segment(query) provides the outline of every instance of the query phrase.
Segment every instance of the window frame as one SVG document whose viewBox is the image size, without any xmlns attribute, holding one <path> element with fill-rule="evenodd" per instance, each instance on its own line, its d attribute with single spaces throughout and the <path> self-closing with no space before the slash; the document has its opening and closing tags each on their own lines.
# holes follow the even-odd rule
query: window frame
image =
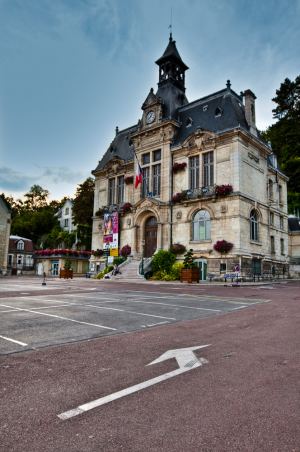
<svg viewBox="0 0 300 452">
<path fill-rule="evenodd" d="M 24 242 L 23 241 L 19 241 L 17 244 L 17 250 L 24 250 Z"/>
<path fill-rule="evenodd" d="M 64 227 L 69 227 L 69 220 L 70 219 L 66 218 L 64 220 Z"/>
<path fill-rule="evenodd" d="M 111 178 L 109 179 L 108 180 L 108 204 L 109 206 L 114 204 L 115 198 L 115 178 Z"/>
<path fill-rule="evenodd" d="M 150 152 L 146 152 L 148 153 L 142 154 L 142 165 L 149 165 L 151 162 L 151 156 Z M 146 162 L 145 159 L 147 157 L 149 157 L 149 162 Z"/>
<path fill-rule="evenodd" d="M 271 254 L 275 254 L 275 238 L 274 236 L 270 236 L 270 240 Z"/>
<path fill-rule="evenodd" d="M 191 190 L 196 189 L 200 187 L 200 155 L 196 155 L 189 158 L 189 170 L 190 168 L 189 174 L 190 178 L 189 185 Z"/>
<path fill-rule="evenodd" d="M 158 165 L 153 165 L 152 170 L 152 188 L 153 196 L 160 196 L 161 192 L 161 164 L 156 164 Z"/>
<path fill-rule="evenodd" d="M 284 244 L 284 240 L 282 237 L 280 240 L 280 247 L 281 255 L 284 255 L 285 250 L 284 252 L 285 247 Z"/>
<path fill-rule="evenodd" d="M 153 162 L 160 162 L 161 160 L 161 149 L 154 151 L 153 152 L 153 159 L 152 157 Z M 158 152 L 159 154 L 159 158 L 157 158 Z"/>
<path fill-rule="evenodd" d="M 124 179 L 124 175 L 117 177 L 117 203 L 120 204 L 124 203 L 125 186 Z"/>
<path fill-rule="evenodd" d="M 211 217 L 209 211 L 204 209 L 200 209 L 193 215 L 192 224 L 192 241 L 212 240 L 211 239 Z M 201 226 L 202 230 L 200 228 Z"/>
<path fill-rule="evenodd" d="M 141 189 L 142 193 L 142 198 L 146 197 L 148 196 L 147 187 L 147 185 L 149 189 L 150 175 L 150 166 L 146 166 L 145 168 L 142 168 L 142 185 Z M 146 176 L 145 173 L 148 173 Z M 148 184 L 147 182 L 148 180 Z"/>
<path fill-rule="evenodd" d="M 259 218 L 257 213 L 255 209 L 252 209 L 250 213 L 250 240 L 254 242 L 259 242 Z M 254 214 L 255 216 L 257 218 L 254 218 Z"/>
<path fill-rule="evenodd" d="M 202 170 L 203 178 L 203 186 L 205 187 L 209 187 L 214 185 L 214 153 L 215 152 L 212 151 L 202 154 L 202 160 L 203 172 Z M 205 161 L 207 157 L 208 162 L 205 162 Z"/>
</svg>

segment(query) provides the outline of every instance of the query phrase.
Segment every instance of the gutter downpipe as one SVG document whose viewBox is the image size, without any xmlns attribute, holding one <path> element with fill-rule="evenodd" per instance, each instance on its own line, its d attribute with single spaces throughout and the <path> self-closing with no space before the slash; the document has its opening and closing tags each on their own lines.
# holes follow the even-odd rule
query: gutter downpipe
<svg viewBox="0 0 300 452">
<path fill-rule="evenodd" d="M 170 219 L 171 224 L 170 235 L 170 247 L 172 246 L 173 236 L 173 206 L 171 201 L 171 207 L 170 214 L 171 212 Z M 171 155 L 171 197 L 172 199 L 173 191 L 173 152 Z"/>
</svg>

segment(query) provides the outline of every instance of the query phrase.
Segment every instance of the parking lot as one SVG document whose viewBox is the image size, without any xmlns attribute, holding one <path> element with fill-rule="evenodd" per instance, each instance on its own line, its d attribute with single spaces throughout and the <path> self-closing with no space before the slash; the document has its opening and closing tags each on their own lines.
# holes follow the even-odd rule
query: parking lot
<svg viewBox="0 0 300 452">
<path fill-rule="evenodd" d="M 87 293 L 79 288 L 65 286 L 63 292 L 59 294 L 50 293 L 42 295 L 32 295 L 32 291 L 37 290 L 38 286 L 28 285 L 12 287 L 19 292 L 15 297 L 0 298 L 0 354 L 3 355 L 85 340 L 165 325 L 172 323 L 197 319 L 222 314 L 266 302 L 266 299 L 252 299 L 226 297 L 210 294 L 174 294 L 139 291 L 125 291 L 92 289 Z M 1 290 L 11 290 L 9 286 L 2 284 Z M 52 292 L 56 286 L 51 286 Z"/>
</svg>

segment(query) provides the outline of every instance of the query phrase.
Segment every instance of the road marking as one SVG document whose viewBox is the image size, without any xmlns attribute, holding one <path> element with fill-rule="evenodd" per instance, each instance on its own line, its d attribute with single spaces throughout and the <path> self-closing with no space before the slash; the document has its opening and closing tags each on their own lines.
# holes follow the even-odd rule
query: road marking
<svg viewBox="0 0 300 452">
<path fill-rule="evenodd" d="M 105 404 L 123 397 L 153 385 L 201 366 L 204 363 L 208 362 L 202 358 L 200 361 L 192 351 L 210 346 L 208 345 L 202 345 L 204 346 L 199 346 L 175 350 L 169 350 L 147 366 L 152 365 L 172 358 L 176 359 L 179 366 L 179 369 L 167 373 L 160 376 L 125 389 L 101 398 L 77 407 L 77 408 L 65 412 L 58 415 L 59 419 L 65 420 Z"/>
<path fill-rule="evenodd" d="M 28 344 L 22 342 L 9 338 L 5 337 L 0 335 L 0 339 L 1 338 L 8 341 L 15 343 L 16 343 L 23 346 L 27 346 Z"/>
<path fill-rule="evenodd" d="M 169 306 L 181 308 L 192 309 L 209 311 L 220 312 L 220 310 L 205 308 L 193 307 L 178 305 L 166 303 L 152 302 L 147 302 L 135 300 L 129 301 L 131 300 L 127 300 L 130 302 L 148 304 L 155 304 Z"/>
<path fill-rule="evenodd" d="M 159 322 L 154 324 L 150 324 L 142 325 L 143 328 L 156 326 L 158 325 L 165 324 L 169 324 L 169 322 L 167 321 L 162 321 L 164 322 Z"/>
<path fill-rule="evenodd" d="M 19 308 L 13 308 L 14 309 L 21 311 L 28 312 L 41 315 L 48 316 L 64 320 L 67 320 L 76 323 L 83 324 L 100 328 L 112 330 L 116 331 L 116 328 L 107 327 L 102 325 L 94 324 L 67 318 L 51 314 L 48 314 L 39 312 L 32 310 L 25 309 Z M 3 305 L 1 304 L 0 306 L 3 306 L 8 308 L 12 308 L 12 307 L 11 306 Z"/>
<path fill-rule="evenodd" d="M 143 313 L 139 313 L 131 311 L 124 310 L 115 308 L 99 307 L 101 306 L 88 305 L 86 303 L 85 305 L 81 305 L 79 306 L 84 306 L 93 307 L 98 309 L 102 309 L 118 311 L 139 315 L 154 317 L 158 318 L 162 318 L 172 320 L 176 320 L 175 318 L 171 318 L 162 316 L 152 315 Z"/>
</svg>

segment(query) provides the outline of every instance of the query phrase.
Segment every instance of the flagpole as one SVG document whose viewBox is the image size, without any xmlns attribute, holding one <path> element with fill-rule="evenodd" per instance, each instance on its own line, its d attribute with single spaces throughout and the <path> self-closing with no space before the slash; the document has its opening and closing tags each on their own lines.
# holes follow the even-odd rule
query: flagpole
<svg viewBox="0 0 300 452">
<path fill-rule="evenodd" d="M 136 157 L 137 163 L 139 166 L 141 170 L 142 171 L 136 152 L 133 145 L 133 139 L 130 139 L 129 145 L 130 144 L 132 146 L 135 157 Z M 147 197 L 150 197 L 149 187 L 147 183 L 146 185 L 147 193 Z M 144 181 L 142 178 L 142 183 L 143 185 Z"/>
</svg>

